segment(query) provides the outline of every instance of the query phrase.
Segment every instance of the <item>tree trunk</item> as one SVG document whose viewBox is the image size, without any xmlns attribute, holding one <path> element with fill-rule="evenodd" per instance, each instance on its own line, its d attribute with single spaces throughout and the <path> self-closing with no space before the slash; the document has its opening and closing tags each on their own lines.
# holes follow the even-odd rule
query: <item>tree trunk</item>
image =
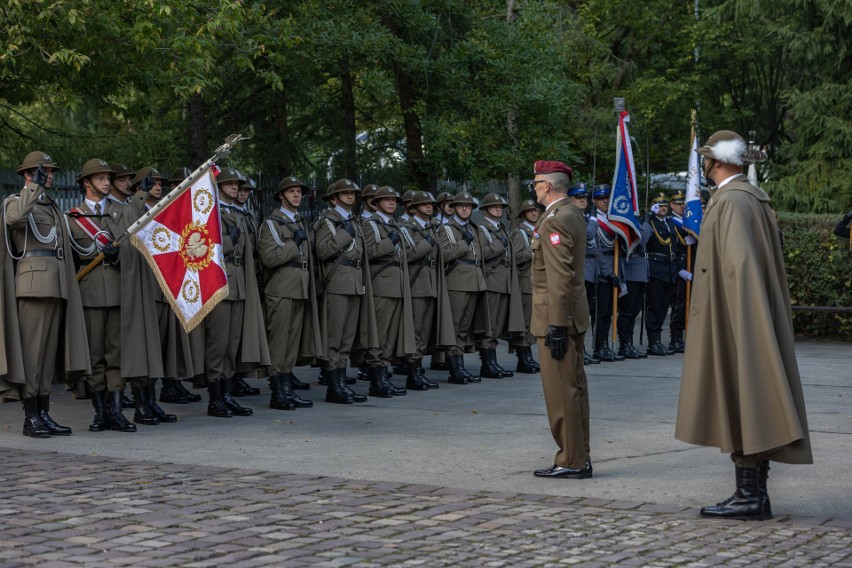
<svg viewBox="0 0 852 568">
<path fill-rule="evenodd" d="M 284 177 L 292 174 L 291 167 L 291 144 L 288 117 L 287 99 L 285 91 L 279 91 L 275 95 L 276 133 L 277 151 L 275 152 L 276 168 L 277 176 Z"/>
<path fill-rule="evenodd" d="M 193 94 L 188 101 L 189 114 L 190 162 L 190 168 L 194 170 L 207 160 L 209 151 L 207 142 L 206 127 L 206 110 L 204 102 L 200 94 Z"/>
<path fill-rule="evenodd" d="M 431 185 L 423 148 L 421 121 L 415 110 L 417 99 L 416 87 L 410 74 L 401 69 L 395 62 L 393 66 L 395 72 L 401 109 L 403 117 L 406 141 L 406 160 L 413 183 L 421 191 L 431 191 Z"/>
<path fill-rule="evenodd" d="M 342 94 L 341 101 L 343 113 L 343 140 L 342 138 L 345 177 L 353 181 L 357 180 L 357 164 L 356 141 L 357 134 L 356 125 L 356 112 L 353 83 L 349 61 L 341 60 L 341 80 Z"/>
<path fill-rule="evenodd" d="M 518 219 L 518 212 L 521 200 L 520 178 L 516 173 L 508 174 L 507 180 L 509 211 L 509 219 L 513 227 L 516 226 Z M 514 109 L 509 109 L 507 117 L 507 130 L 513 149 L 518 153 L 519 145 L 517 136 L 516 113 Z M 507 0 L 507 26 L 511 27 L 517 17 L 514 0 Z"/>
</svg>

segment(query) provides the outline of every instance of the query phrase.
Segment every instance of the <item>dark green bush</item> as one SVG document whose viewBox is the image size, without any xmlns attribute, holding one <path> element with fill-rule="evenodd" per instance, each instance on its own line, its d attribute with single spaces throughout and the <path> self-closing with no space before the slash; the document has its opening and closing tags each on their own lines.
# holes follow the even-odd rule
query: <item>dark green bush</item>
<svg viewBox="0 0 852 568">
<path fill-rule="evenodd" d="M 784 252 L 792 306 L 852 307 L 852 253 L 849 249 L 849 242 L 834 235 L 831 231 L 839 220 L 840 215 L 828 215 L 789 213 L 779 213 L 778 217 L 784 240 Z M 797 334 L 814 339 L 837 339 L 852 342 L 852 314 L 798 311 L 793 310 L 794 328 Z"/>
</svg>

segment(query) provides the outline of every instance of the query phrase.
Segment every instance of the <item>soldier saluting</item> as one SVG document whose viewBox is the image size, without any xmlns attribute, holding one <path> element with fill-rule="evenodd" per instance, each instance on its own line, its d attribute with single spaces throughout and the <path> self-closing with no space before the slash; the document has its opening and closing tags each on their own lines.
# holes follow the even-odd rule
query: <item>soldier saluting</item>
<svg viewBox="0 0 852 568">
<path fill-rule="evenodd" d="M 71 435 L 71 429 L 57 424 L 49 415 L 50 389 L 55 377 L 63 371 L 70 385 L 91 372 L 82 303 L 73 263 L 66 255 L 70 253 L 71 247 L 62 212 L 46 192 L 52 187 L 57 165 L 47 153 L 36 151 L 27 155 L 16 171 L 25 178 L 25 186 L 18 194 L 10 196 L 4 203 L 5 236 L 4 257 L 4 272 L 15 273 L 14 285 L 24 373 L 19 395 L 23 403 L 25 418 L 22 432 L 25 436 L 45 438 L 55 435 Z M 64 340 L 65 364 L 61 363 L 59 343 Z"/>
</svg>

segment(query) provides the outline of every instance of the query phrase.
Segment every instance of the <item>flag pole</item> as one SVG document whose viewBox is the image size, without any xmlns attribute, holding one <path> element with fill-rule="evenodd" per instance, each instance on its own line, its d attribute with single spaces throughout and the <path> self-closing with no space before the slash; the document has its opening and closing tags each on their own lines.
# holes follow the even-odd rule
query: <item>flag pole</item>
<svg viewBox="0 0 852 568">
<path fill-rule="evenodd" d="M 612 310 L 611 335 L 612 345 L 615 346 L 617 334 L 618 296 L 619 289 L 616 285 L 612 292 Z M 625 99 L 617 96 L 614 100 L 614 110 L 617 120 L 617 132 L 620 118 L 621 114 L 626 108 Z M 619 240 L 617 234 L 614 239 L 614 260 L 613 273 L 617 282 L 619 274 L 618 270 L 619 264 Z M 626 140 L 626 144 L 630 145 L 630 140 Z"/>
<path fill-rule="evenodd" d="M 167 205 L 179 196 L 196 181 L 221 158 L 228 156 L 233 148 L 239 141 L 248 139 L 239 134 L 232 134 L 215 150 L 213 155 L 149 210 L 132 224 L 127 230 L 112 243 L 113 246 L 119 246 L 148 223 Z M 77 282 L 85 277 L 105 259 L 104 253 L 100 253 L 76 275 Z"/>
</svg>

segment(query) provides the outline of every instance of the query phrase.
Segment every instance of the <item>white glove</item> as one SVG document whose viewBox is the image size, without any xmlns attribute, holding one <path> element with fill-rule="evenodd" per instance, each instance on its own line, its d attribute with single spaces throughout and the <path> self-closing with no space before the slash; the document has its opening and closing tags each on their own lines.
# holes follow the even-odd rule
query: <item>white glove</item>
<svg viewBox="0 0 852 568">
<path fill-rule="evenodd" d="M 656 203 L 651 206 L 651 212 L 655 214 L 656 215 L 659 209 L 659 204 L 656 204 Z"/>
<path fill-rule="evenodd" d="M 693 245 L 697 243 L 697 239 L 691 235 L 686 235 L 685 240 L 686 245 Z"/>
<path fill-rule="evenodd" d="M 681 269 L 678 273 L 679 276 L 686 281 L 692 281 L 693 279 L 693 274 L 685 269 Z"/>
<path fill-rule="evenodd" d="M 622 282 L 619 285 L 619 291 L 618 298 L 625 296 L 628 292 L 626 283 Z"/>
</svg>

